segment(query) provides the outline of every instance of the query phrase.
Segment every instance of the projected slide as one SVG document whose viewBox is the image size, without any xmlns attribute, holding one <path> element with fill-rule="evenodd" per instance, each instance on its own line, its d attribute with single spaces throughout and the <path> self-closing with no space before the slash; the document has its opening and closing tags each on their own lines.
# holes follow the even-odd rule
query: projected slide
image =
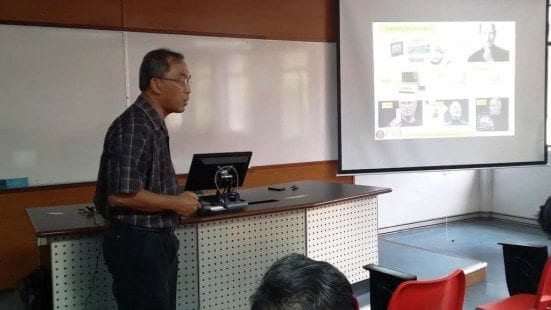
<svg viewBox="0 0 551 310">
<path fill-rule="evenodd" d="M 373 33 L 374 95 L 375 126 L 374 135 L 376 140 L 414 139 L 490 136 L 513 136 L 515 132 L 515 21 L 483 22 L 470 21 L 466 22 L 376 22 L 372 24 Z"/>
<path fill-rule="evenodd" d="M 542 164 L 547 162 L 546 132 L 547 70 L 547 33 L 548 5 L 546 0 L 440 0 L 436 1 L 416 0 L 339 0 L 339 36 L 337 47 L 338 66 L 339 152 L 339 174 L 349 174 L 448 169 L 481 168 Z"/>
</svg>

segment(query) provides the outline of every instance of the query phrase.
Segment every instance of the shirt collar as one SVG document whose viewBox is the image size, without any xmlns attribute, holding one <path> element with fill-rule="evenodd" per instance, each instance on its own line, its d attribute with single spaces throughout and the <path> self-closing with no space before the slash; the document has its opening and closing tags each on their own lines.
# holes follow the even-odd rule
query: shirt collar
<svg viewBox="0 0 551 310">
<path fill-rule="evenodd" d="M 164 132 L 168 132 L 164 121 L 153 107 L 146 98 L 140 95 L 136 100 L 134 104 L 141 108 L 150 120 L 154 126 L 158 131 L 160 129 L 164 131 Z"/>
</svg>

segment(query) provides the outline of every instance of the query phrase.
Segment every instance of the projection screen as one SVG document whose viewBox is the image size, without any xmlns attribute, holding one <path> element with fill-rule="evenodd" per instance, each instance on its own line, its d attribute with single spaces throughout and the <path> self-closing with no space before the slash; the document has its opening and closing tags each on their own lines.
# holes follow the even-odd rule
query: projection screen
<svg viewBox="0 0 551 310">
<path fill-rule="evenodd" d="M 339 74 L 339 174 L 349 174 L 371 172 L 468 168 L 542 164 L 546 163 L 545 129 L 546 113 L 546 60 L 547 2 L 542 0 L 341 0 L 339 4 L 338 70 Z"/>
</svg>

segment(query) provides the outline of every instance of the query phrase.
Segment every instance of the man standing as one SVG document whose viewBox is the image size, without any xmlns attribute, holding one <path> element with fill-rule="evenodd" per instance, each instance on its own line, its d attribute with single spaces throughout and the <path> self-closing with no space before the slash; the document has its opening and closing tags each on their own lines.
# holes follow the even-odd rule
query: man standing
<svg viewBox="0 0 551 310">
<path fill-rule="evenodd" d="M 110 221 L 110 228 L 103 236 L 103 253 L 108 268 L 113 277 L 113 290 L 119 309 L 175 309 L 179 243 L 173 232 L 181 216 L 191 216 L 200 206 L 196 195 L 188 191 L 178 195 L 178 186 L 169 150 L 169 138 L 164 118 L 171 113 L 182 113 L 189 101 L 191 77 L 183 55 L 166 49 L 157 49 L 146 54 L 140 68 L 139 77 L 140 97 L 112 123 L 106 134 L 101 159 L 94 202 L 99 212 Z"/>
</svg>

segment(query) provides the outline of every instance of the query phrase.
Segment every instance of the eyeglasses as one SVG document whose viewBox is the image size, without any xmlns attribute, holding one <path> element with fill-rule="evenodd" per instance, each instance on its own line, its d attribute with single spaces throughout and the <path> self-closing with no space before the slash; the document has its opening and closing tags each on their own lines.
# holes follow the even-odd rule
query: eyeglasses
<svg viewBox="0 0 551 310">
<path fill-rule="evenodd" d="M 191 77 L 192 76 L 188 76 L 188 77 L 177 79 L 162 77 L 159 79 L 173 81 L 178 83 L 182 86 L 190 86 L 192 82 Z"/>
</svg>

